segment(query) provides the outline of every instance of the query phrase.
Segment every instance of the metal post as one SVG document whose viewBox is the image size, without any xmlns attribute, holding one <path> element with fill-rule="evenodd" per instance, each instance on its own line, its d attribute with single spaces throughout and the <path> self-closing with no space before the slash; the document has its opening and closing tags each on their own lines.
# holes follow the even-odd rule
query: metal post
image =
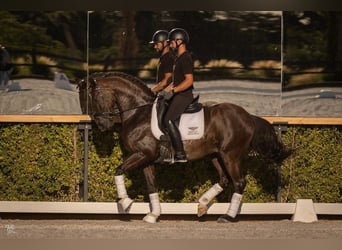
<svg viewBox="0 0 342 250">
<path fill-rule="evenodd" d="M 281 202 L 281 185 L 282 181 L 281 176 L 281 167 L 279 164 L 277 167 L 277 185 L 276 196 L 276 200 L 277 202 Z M 282 132 L 287 130 L 287 122 L 276 122 L 272 124 L 274 125 L 278 138 L 278 140 L 281 141 Z"/>
<path fill-rule="evenodd" d="M 82 129 L 84 132 L 84 152 L 83 171 L 83 201 L 86 202 L 88 201 L 88 163 L 89 147 L 88 143 L 89 137 L 89 131 L 91 128 L 91 124 L 88 124 L 86 121 L 85 124 L 81 124 L 79 125 L 79 129 Z"/>
</svg>

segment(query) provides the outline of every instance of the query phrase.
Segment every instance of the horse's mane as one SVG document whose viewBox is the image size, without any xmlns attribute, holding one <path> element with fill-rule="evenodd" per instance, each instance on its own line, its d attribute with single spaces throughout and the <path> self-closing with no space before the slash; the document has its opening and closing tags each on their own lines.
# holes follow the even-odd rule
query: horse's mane
<svg viewBox="0 0 342 250">
<path fill-rule="evenodd" d="M 127 80 L 140 88 L 149 95 L 153 95 L 153 93 L 150 89 L 145 82 L 138 78 L 134 76 L 123 72 L 116 71 L 112 71 L 110 72 L 95 72 L 90 75 L 90 79 L 91 78 L 95 79 L 102 78 L 119 77 Z"/>
</svg>

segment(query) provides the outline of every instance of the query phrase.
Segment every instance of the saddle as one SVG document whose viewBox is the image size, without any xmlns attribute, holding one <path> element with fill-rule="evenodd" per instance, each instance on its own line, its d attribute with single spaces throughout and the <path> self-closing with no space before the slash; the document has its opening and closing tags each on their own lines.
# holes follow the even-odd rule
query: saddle
<svg viewBox="0 0 342 250">
<path fill-rule="evenodd" d="M 191 104 L 187 107 L 185 111 L 181 116 L 177 124 L 183 141 L 184 140 L 190 140 L 199 139 L 203 136 L 204 132 L 204 118 L 203 105 L 197 101 L 200 99 L 198 94 L 193 100 Z M 151 127 L 152 132 L 156 139 L 160 140 L 164 138 L 165 132 L 161 126 L 162 115 L 158 114 L 157 106 L 158 98 L 154 103 L 152 108 Z"/>
<path fill-rule="evenodd" d="M 203 105 L 202 104 L 198 102 L 199 98 L 199 95 L 197 95 L 190 104 L 189 104 L 184 112 L 185 113 L 194 113 L 198 112 L 202 109 Z"/>
</svg>

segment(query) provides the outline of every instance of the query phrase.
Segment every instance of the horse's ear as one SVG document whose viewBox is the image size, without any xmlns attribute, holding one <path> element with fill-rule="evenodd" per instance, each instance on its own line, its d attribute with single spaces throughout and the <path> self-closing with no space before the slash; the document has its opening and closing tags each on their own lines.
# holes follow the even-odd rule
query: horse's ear
<svg viewBox="0 0 342 250">
<path fill-rule="evenodd" d="M 78 79 L 78 78 L 75 80 L 77 89 L 83 89 L 81 88 L 85 86 L 83 86 L 84 84 L 84 79 Z"/>
<path fill-rule="evenodd" d="M 96 87 L 97 85 L 96 79 L 95 79 L 91 77 L 90 79 L 89 77 L 89 87 L 92 89 Z"/>
</svg>

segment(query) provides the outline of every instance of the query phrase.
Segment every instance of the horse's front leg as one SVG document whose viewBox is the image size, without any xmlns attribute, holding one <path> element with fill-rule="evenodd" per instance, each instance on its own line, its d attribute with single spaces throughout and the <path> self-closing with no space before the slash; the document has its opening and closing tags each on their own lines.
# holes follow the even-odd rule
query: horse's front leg
<svg viewBox="0 0 342 250">
<path fill-rule="evenodd" d="M 133 200 L 129 198 L 125 185 L 124 177 L 124 173 L 130 169 L 136 167 L 143 165 L 145 162 L 145 157 L 142 153 L 138 152 L 131 155 L 116 169 L 115 178 L 115 182 L 117 190 L 118 198 L 120 199 L 118 203 L 123 212 L 128 212 L 133 202 Z"/>
<path fill-rule="evenodd" d="M 143 219 L 143 221 L 150 223 L 156 223 L 161 213 L 161 207 L 159 199 L 158 190 L 155 183 L 155 170 L 154 166 L 151 165 L 144 168 L 144 173 L 147 185 L 148 193 L 149 193 L 150 205 L 151 212 L 146 215 Z"/>
<path fill-rule="evenodd" d="M 123 173 L 122 175 L 116 175 L 115 178 L 115 182 L 117 190 L 119 201 L 118 203 L 122 211 L 124 212 L 128 212 L 133 202 L 134 201 L 130 198 L 129 197 L 126 190 L 124 178 L 124 177 Z"/>
</svg>

